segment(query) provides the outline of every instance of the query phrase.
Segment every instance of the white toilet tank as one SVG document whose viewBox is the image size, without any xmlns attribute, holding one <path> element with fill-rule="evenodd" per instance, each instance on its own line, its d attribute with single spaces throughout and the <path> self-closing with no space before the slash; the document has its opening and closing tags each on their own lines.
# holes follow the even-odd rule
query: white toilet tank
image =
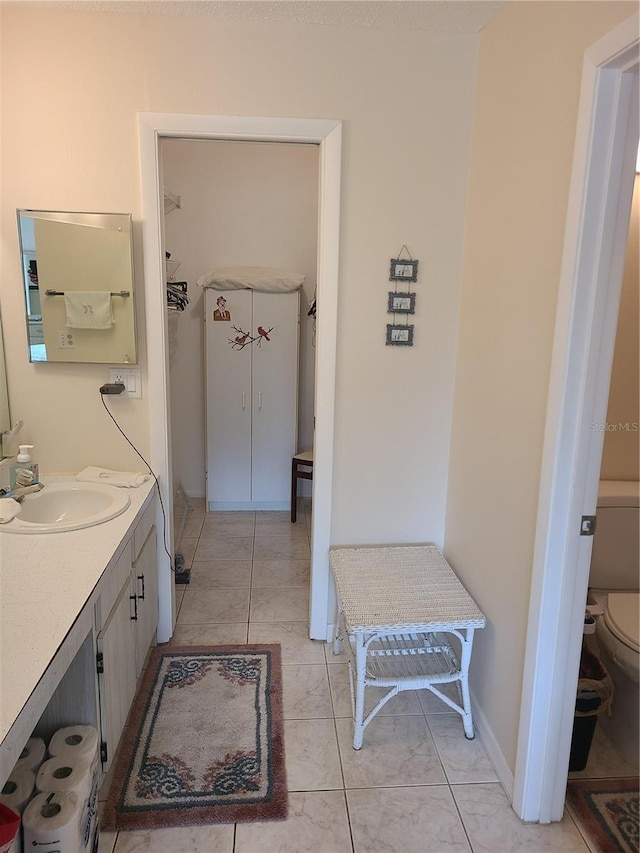
<svg viewBox="0 0 640 853">
<path fill-rule="evenodd" d="M 601 480 L 599 486 L 595 530 L 590 571 L 589 586 L 594 589 L 640 591 L 640 483 L 633 481 L 613 481 Z"/>
</svg>

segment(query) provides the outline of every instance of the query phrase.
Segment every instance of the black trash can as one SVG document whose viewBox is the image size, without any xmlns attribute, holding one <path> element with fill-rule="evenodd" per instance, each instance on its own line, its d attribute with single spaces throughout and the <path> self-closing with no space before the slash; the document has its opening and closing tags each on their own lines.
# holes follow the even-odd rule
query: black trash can
<svg viewBox="0 0 640 853">
<path fill-rule="evenodd" d="M 569 765 L 569 771 L 577 771 L 584 770 L 587 764 L 598 716 L 607 711 L 611 704 L 613 693 L 613 682 L 602 663 L 584 644 L 581 657 Z"/>
</svg>

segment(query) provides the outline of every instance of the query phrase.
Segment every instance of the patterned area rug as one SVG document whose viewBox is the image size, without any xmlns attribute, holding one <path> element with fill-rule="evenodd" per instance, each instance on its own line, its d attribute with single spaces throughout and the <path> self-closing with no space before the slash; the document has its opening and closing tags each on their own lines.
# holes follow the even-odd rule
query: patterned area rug
<svg viewBox="0 0 640 853">
<path fill-rule="evenodd" d="M 205 647 L 160 647 L 153 650 L 135 698 L 115 760 L 111 787 L 100 826 L 107 831 L 282 819 L 287 816 L 287 794 L 284 755 L 280 645 Z"/>
<path fill-rule="evenodd" d="M 567 788 L 567 802 L 590 846 L 600 853 L 612 853 L 619 851 L 623 853 L 637 853 L 639 846 L 639 779 L 635 778 L 606 780 L 585 780 L 569 781 Z"/>
</svg>

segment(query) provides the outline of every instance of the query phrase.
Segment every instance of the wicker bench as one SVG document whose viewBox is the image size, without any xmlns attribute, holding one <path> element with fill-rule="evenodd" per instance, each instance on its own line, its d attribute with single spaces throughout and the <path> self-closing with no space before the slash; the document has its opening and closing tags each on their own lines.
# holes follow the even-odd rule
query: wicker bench
<svg viewBox="0 0 640 853">
<path fill-rule="evenodd" d="M 468 682 L 468 673 L 475 629 L 485 627 L 486 619 L 435 545 L 336 547 L 330 549 L 330 563 L 337 587 L 339 603 L 338 625 L 333 654 L 339 653 L 344 637 L 348 638 L 350 680 L 354 730 L 353 747 L 358 750 L 362 745 L 364 729 L 388 701 L 403 690 L 427 689 L 462 717 L 465 736 L 470 739 L 474 737 Z M 389 688 L 371 712 L 364 718 L 365 689 L 369 686 Z M 437 685 L 457 683 L 459 704 L 440 691 Z"/>
</svg>

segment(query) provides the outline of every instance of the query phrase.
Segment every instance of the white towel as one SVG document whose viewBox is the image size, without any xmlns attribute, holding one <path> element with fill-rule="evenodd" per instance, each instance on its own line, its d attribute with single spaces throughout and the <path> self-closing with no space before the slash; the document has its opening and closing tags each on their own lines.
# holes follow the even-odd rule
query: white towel
<svg viewBox="0 0 640 853">
<path fill-rule="evenodd" d="M 110 329 L 113 325 L 113 316 L 111 296 L 111 292 L 86 292 L 76 291 L 64 293 L 67 327 L 82 329 Z"/>
<path fill-rule="evenodd" d="M 2 498 L 0 501 L 0 524 L 8 523 L 21 512 L 21 504 L 17 501 L 11 498 Z"/>
<path fill-rule="evenodd" d="M 75 475 L 77 480 L 87 482 L 101 483 L 123 488 L 134 488 L 139 486 L 146 482 L 151 475 L 132 472 L 122 472 L 90 466 Z"/>
</svg>

